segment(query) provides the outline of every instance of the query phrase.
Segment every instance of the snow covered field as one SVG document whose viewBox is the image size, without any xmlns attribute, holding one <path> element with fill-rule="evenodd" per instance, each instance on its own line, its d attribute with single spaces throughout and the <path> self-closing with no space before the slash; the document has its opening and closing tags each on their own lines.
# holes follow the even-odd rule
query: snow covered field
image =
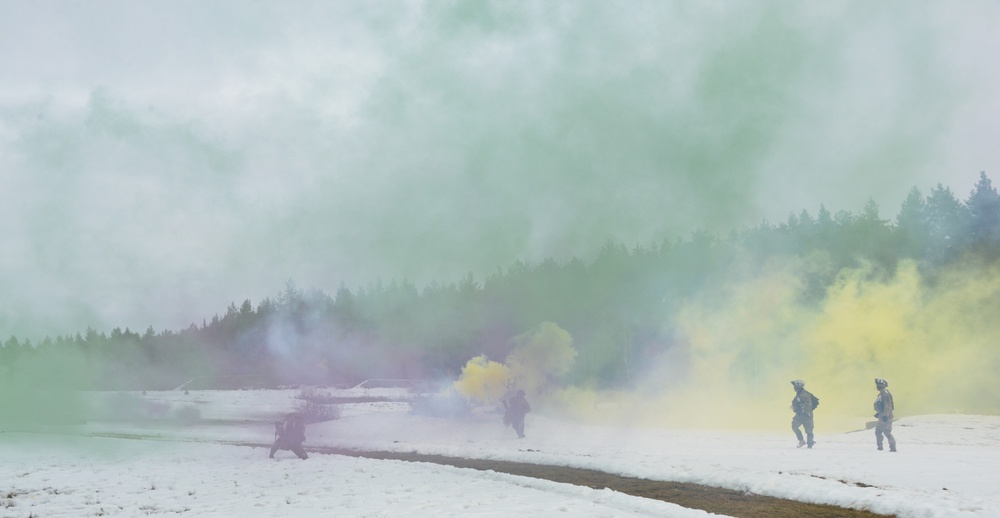
<svg viewBox="0 0 1000 518">
<path fill-rule="evenodd" d="M 204 391 L 101 395 L 119 408 L 130 407 L 128 420 L 95 421 L 69 429 L 41 429 L 30 433 L 8 430 L 0 435 L 0 517 L 184 515 L 189 516 L 533 516 L 553 514 L 566 516 L 710 516 L 705 512 L 603 490 L 597 490 L 509 475 L 429 464 L 316 454 L 304 462 L 283 450 L 271 461 L 265 449 L 223 443 L 269 443 L 274 436 L 271 421 L 296 406 L 296 390 Z M 340 419 L 308 426 L 306 448 L 319 446 L 433 454 L 581 467 L 638 477 L 699 483 L 809 502 L 830 504 L 907 517 L 1000 517 L 997 467 L 1000 463 L 1000 416 L 938 415 L 903 417 L 894 426 L 900 453 L 875 452 L 872 432 L 826 432 L 818 425 L 816 449 L 796 449 L 792 431 L 755 432 L 625 428 L 583 425 L 552 418 L 540 411 L 528 415 L 525 439 L 519 441 L 492 411 L 479 411 L 462 418 L 441 418 L 413 415 L 405 402 L 370 402 L 344 405 Z M 172 416 L 200 416 L 194 424 L 179 424 Z M 369 389 L 363 395 L 389 395 L 392 391 Z M 338 395 L 357 395 L 357 391 L 338 391 Z"/>
</svg>

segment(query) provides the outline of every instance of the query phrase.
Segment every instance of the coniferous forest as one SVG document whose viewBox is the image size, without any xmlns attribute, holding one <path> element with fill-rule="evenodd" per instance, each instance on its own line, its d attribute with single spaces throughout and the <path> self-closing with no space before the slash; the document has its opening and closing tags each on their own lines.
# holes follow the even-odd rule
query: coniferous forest
<svg viewBox="0 0 1000 518">
<path fill-rule="evenodd" d="M 553 322 L 570 334 L 577 356 L 567 377 L 570 383 L 597 388 L 628 387 L 648 359 L 678 346 L 673 316 L 687 301 L 716 289 L 736 269 L 748 275 L 775 258 L 801 258 L 811 266 L 802 270 L 802 305 L 819 304 L 841 270 L 864 267 L 874 276 L 891 275 L 902 261 L 913 260 L 929 283 L 947 266 L 963 260 L 995 265 L 1000 259 L 1000 196 L 985 173 L 964 199 L 939 184 L 927 194 L 914 187 L 893 217 L 885 217 L 871 199 L 859 212 L 802 211 L 779 223 L 765 222 L 720 236 L 698 230 L 685 238 L 644 245 L 607 242 L 593 260 L 545 261 L 538 264 L 516 263 L 478 280 L 472 274 L 419 287 L 407 281 L 382 282 L 354 289 L 343 286 L 333 294 L 298 287 L 291 281 L 274 298 L 230 304 L 226 310 L 180 330 L 85 329 L 74 335 L 49 337 L 37 342 L 8 336 L 0 350 L 0 372 L 7 376 L 30 377 L 35 384 L 60 383 L 83 389 L 172 389 L 189 382 L 191 387 L 216 388 L 313 383 L 348 385 L 372 378 L 453 379 L 471 357 L 503 358 L 512 350 L 512 339 L 545 322 Z"/>
</svg>

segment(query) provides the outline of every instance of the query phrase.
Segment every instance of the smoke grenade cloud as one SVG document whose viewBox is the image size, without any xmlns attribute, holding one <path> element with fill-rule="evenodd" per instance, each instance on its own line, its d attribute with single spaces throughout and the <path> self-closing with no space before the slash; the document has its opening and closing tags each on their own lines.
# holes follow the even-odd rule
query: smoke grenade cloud
<svg viewBox="0 0 1000 518">
<path fill-rule="evenodd" d="M 478 356 L 468 361 L 462 370 L 460 377 L 454 384 L 455 389 L 467 399 L 483 404 L 490 404 L 499 401 L 507 390 L 511 377 L 510 370 L 506 365 L 490 360 L 484 356 Z"/>
<path fill-rule="evenodd" d="M 87 402 L 78 389 L 81 384 L 86 384 L 98 374 L 78 368 L 88 360 L 85 356 L 70 350 L 56 355 L 46 355 L 27 359 L 21 359 L 16 369 L 0 367 L 0 430 L 10 427 L 15 429 L 27 426 L 76 424 L 85 419 Z"/>
<path fill-rule="evenodd" d="M 996 374 L 1000 361 L 1000 350 L 995 346 L 1000 324 L 995 317 L 1000 309 L 1000 268 L 971 261 L 950 268 L 931 280 L 925 279 L 913 263 L 904 263 L 890 279 L 871 280 L 871 272 L 860 270 L 844 272 L 830 291 L 827 302 L 815 323 L 806 330 L 806 344 L 811 351 L 807 374 L 814 376 L 845 396 L 845 402 L 858 399 L 862 393 L 872 394 L 874 377 L 887 378 L 905 413 L 949 412 L 996 413 L 1000 408 L 1000 381 Z"/>
<path fill-rule="evenodd" d="M 787 408 L 794 393 L 789 381 L 801 378 L 822 403 L 816 413 L 819 426 L 836 429 L 855 429 L 871 418 L 875 377 L 888 378 L 900 416 L 927 413 L 995 413 L 1000 410 L 1000 379 L 995 375 L 1000 364 L 1000 350 L 995 346 L 1000 326 L 995 316 L 1000 310 L 1000 268 L 969 261 L 935 274 L 930 281 L 913 262 L 902 262 L 892 274 L 867 267 L 843 270 L 820 303 L 803 303 L 804 274 L 823 262 L 789 259 L 772 261 L 751 275 L 739 274 L 720 282 L 717 290 L 692 302 L 677 314 L 679 346 L 654 363 L 634 393 L 596 393 L 568 387 L 558 395 L 558 406 L 582 417 L 648 424 L 766 428 L 785 427 L 793 414 Z"/>
<path fill-rule="evenodd" d="M 516 387 L 532 393 L 540 393 L 556 385 L 561 377 L 567 373 L 577 355 L 572 346 L 572 339 L 568 332 L 551 322 L 545 322 L 528 332 L 513 339 L 515 347 L 504 362 L 509 366 L 512 379 Z"/>
<path fill-rule="evenodd" d="M 559 380 L 571 367 L 576 355 L 572 345 L 572 339 L 568 332 L 551 322 L 544 322 L 529 331 L 512 339 L 514 348 L 503 363 L 491 361 L 484 356 L 473 358 L 463 367 L 461 375 L 454 385 L 457 391 L 468 399 L 485 404 L 498 402 L 509 390 L 520 389 L 532 394 L 538 394 L 557 388 Z"/>
<path fill-rule="evenodd" d="M 0 221 L 5 249 L 0 258 L 0 335 L 39 338 L 87 328 L 183 329 L 233 300 L 260 299 L 289 277 L 329 291 L 343 282 L 354 288 L 382 278 L 405 278 L 421 284 L 452 279 L 470 271 L 479 276 L 516 262 L 592 257 L 609 238 L 630 245 L 674 239 L 697 228 L 720 232 L 824 205 L 832 209 L 859 207 L 869 195 L 885 206 L 895 206 L 911 186 L 967 185 L 979 170 L 997 170 L 1000 72 L 985 64 L 998 44 L 996 1 L 974 0 L 960 3 L 776 2 L 548 1 L 297 2 L 293 5 L 220 1 L 211 4 L 179 1 L 146 6 L 117 1 L 82 7 L 31 2 L 9 3 L 0 19 L 0 48 L 11 49 L 0 62 Z"/>
</svg>

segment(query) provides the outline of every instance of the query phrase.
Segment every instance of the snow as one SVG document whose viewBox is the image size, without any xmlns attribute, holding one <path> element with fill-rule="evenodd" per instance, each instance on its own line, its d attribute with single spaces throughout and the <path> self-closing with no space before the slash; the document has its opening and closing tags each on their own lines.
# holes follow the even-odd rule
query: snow
<svg viewBox="0 0 1000 518">
<path fill-rule="evenodd" d="M 7 429 L 0 436 L 0 517 L 181 515 L 196 516 L 478 516 L 556 514 L 566 516 L 714 516 L 706 512 L 624 494 L 498 473 L 416 462 L 378 460 L 313 452 L 306 462 L 283 450 L 268 460 L 267 449 L 239 443 L 266 444 L 274 438 L 271 422 L 296 406 L 296 390 L 249 390 L 98 394 L 94 398 L 105 402 L 104 419 L 69 428 Z M 1000 416 L 934 415 L 903 417 L 893 425 L 900 452 L 875 451 L 873 431 L 825 432 L 818 417 L 815 449 L 797 449 L 793 432 L 639 428 L 584 424 L 556 418 L 537 408 L 526 420 L 526 438 L 519 440 L 491 408 L 449 418 L 414 415 L 406 402 L 377 401 L 343 405 L 340 419 L 308 426 L 306 448 L 321 446 L 379 451 L 408 452 L 579 467 L 636 477 L 696 483 L 809 502 L 841 506 L 906 517 L 1000 517 L 997 469 L 1000 459 Z M 336 394 L 392 397 L 389 389 L 353 389 Z M 201 420 L 186 425 L 170 417 L 195 407 Z M 114 416 L 107 407 L 130 410 Z"/>
</svg>

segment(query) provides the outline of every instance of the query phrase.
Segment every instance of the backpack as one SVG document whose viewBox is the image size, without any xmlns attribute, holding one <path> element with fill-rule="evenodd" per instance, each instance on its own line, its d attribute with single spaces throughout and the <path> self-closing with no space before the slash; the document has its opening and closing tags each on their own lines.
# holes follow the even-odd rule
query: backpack
<svg viewBox="0 0 1000 518">
<path fill-rule="evenodd" d="M 819 403 L 819 398 L 814 395 L 812 397 L 813 400 L 812 405 L 812 409 L 814 410 L 818 407 Z"/>
</svg>

